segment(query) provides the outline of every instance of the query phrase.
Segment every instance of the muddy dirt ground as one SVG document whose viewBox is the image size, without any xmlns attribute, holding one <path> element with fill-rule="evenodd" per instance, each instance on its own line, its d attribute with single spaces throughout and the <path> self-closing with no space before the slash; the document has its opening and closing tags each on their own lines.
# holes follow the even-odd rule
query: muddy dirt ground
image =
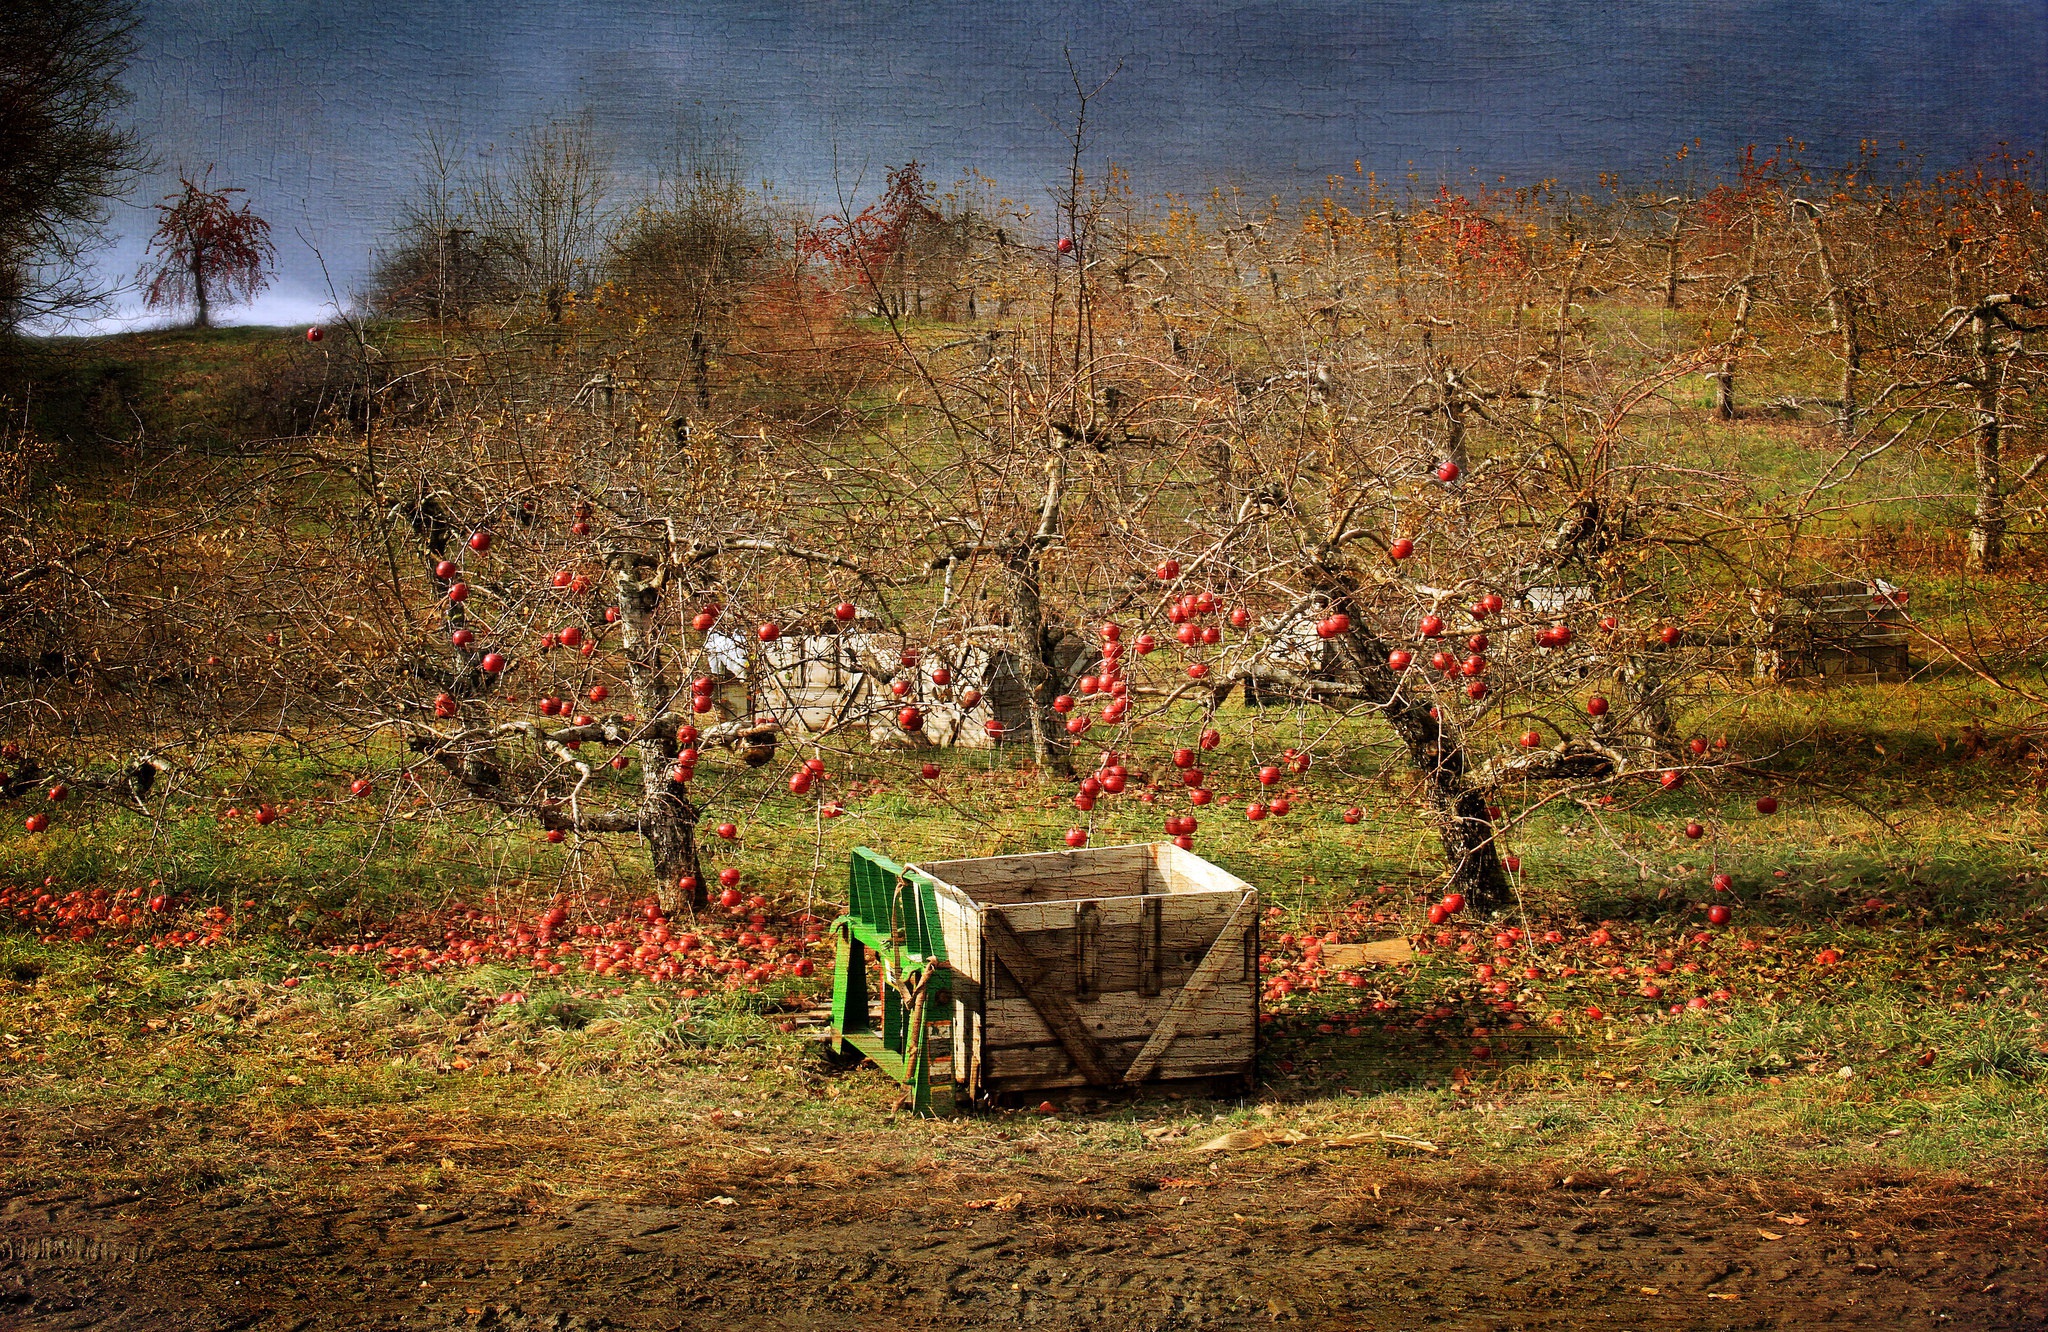
<svg viewBox="0 0 2048 1332">
<path fill-rule="evenodd" d="M 161 1126 L 0 1126 L 0 1148 L 113 1165 L 14 1174 L 0 1201 L 0 1327 L 137 1329 L 494 1328 L 510 1329 L 1113 1328 L 1119 1331 L 1253 1327 L 1610 1329 L 1839 1327 L 2012 1329 L 2048 1326 L 2048 1193 L 1897 1173 L 1771 1183 L 1606 1173 L 1515 1178 L 1365 1153 L 1278 1147 L 1237 1155 L 1040 1156 L 996 1170 L 866 1160 L 849 1145 L 771 1137 L 676 1144 L 622 1178 L 615 1157 L 579 1175 L 559 1140 L 521 1161 L 515 1139 L 462 1143 L 495 1168 L 447 1172 L 449 1142 L 353 1138 L 334 1121 L 228 1127 L 274 1187 L 233 1171 L 119 1185 L 125 1135 Z"/>
</svg>

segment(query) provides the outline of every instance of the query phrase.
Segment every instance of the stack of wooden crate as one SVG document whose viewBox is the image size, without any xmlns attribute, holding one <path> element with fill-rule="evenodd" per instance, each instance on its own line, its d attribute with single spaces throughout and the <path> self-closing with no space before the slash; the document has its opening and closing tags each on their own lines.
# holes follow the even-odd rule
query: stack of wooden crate
<svg viewBox="0 0 2048 1332">
<path fill-rule="evenodd" d="M 1909 671 L 1908 592 L 1882 581 L 1841 581 L 1789 587 L 1771 606 L 1758 597 L 1766 628 L 1755 655 L 1755 672 L 1758 679 L 1785 680 L 1808 678 L 1846 682 L 1874 682 L 1903 680 Z"/>
</svg>

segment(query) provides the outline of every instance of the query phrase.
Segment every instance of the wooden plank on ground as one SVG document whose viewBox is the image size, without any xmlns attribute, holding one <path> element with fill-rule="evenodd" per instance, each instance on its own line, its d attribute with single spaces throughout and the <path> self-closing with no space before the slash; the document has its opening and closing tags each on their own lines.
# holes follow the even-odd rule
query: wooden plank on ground
<svg viewBox="0 0 2048 1332">
<path fill-rule="evenodd" d="M 1413 960 L 1415 953 L 1408 940 L 1403 937 L 1363 944 L 1326 944 L 1321 951 L 1321 958 L 1325 966 L 1340 968 L 1356 967 L 1370 963 L 1399 963 Z"/>
</svg>

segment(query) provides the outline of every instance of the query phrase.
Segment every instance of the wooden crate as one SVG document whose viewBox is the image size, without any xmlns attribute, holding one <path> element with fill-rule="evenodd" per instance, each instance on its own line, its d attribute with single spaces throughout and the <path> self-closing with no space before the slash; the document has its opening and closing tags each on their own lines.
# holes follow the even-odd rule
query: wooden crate
<svg viewBox="0 0 2048 1332">
<path fill-rule="evenodd" d="M 1758 679 L 1874 682 L 1903 680 L 1909 671 L 1908 593 L 1885 582 L 1842 581 L 1789 587 L 1766 616 L 1767 629 L 1755 657 L 1755 673 Z"/>
<path fill-rule="evenodd" d="M 1251 886 L 1170 842 L 941 862 L 909 867 L 930 885 L 942 934 L 952 1005 L 950 1066 L 957 1099 L 982 1103 L 1039 1090 L 1193 1079 L 1249 1081 L 1254 1076 L 1258 1030 L 1258 894 Z"/>
</svg>

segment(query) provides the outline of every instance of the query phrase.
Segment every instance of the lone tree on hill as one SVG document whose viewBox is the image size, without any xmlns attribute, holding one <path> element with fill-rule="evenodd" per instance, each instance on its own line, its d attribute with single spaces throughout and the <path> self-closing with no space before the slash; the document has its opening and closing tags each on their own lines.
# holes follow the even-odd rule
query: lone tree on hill
<svg viewBox="0 0 2048 1332">
<path fill-rule="evenodd" d="M 230 196 L 244 192 L 234 187 L 208 190 L 204 176 L 199 184 L 181 177 L 182 190 L 157 206 L 161 220 L 150 242 L 141 275 L 149 309 L 194 309 L 193 328 L 211 328 L 211 308 L 216 301 L 248 301 L 268 285 L 275 260 L 268 222 L 254 214 L 245 200 L 238 210 Z"/>
</svg>

